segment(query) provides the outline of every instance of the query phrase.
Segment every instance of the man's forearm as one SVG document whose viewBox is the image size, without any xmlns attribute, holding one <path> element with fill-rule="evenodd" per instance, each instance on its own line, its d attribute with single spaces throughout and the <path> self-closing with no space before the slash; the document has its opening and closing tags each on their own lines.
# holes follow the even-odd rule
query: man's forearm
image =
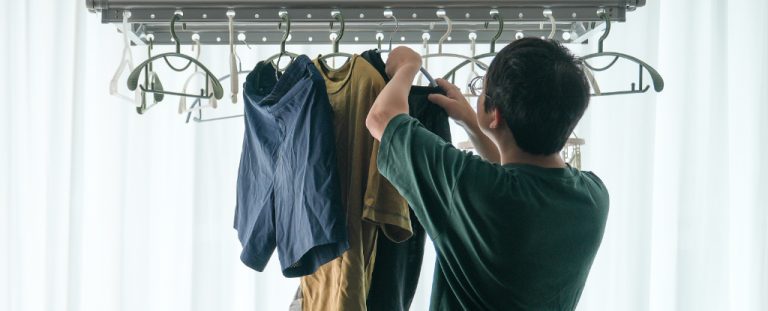
<svg viewBox="0 0 768 311">
<path fill-rule="evenodd" d="M 470 141 L 474 147 L 475 151 L 483 158 L 488 161 L 494 163 L 500 163 L 500 154 L 496 146 L 491 139 L 482 132 L 476 122 L 472 123 L 467 123 L 461 122 L 460 125 L 464 128 L 468 135 Z"/>
<path fill-rule="evenodd" d="M 400 114 L 409 112 L 408 101 L 408 96 L 413 80 L 419 69 L 418 67 L 407 67 L 397 71 L 377 97 L 372 106 L 366 119 L 366 125 L 374 138 L 380 140 L 386 126 L 392 118 Z"/>
</svg>

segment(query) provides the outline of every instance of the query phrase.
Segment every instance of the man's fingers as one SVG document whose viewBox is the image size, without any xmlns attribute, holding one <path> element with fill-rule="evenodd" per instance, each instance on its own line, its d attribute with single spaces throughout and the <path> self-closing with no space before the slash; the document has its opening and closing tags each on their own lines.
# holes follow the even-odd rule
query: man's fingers
<svg viewBox="0 0 768 311">
<path fill-rule="evenodd" d="M 448 110 L 449 105 L 454 105 L 456 101 L 444 95 L 440 94 L 431 94 L 429 95 L 428 96 L 428 100 L 440 106 L 444 109 Z"/>
<path fill-rule="evenodd" d="M 446 91 L 446 93 L 449 97 L 453 98 L 457 98 L 458 96 L 462 96 L 460 91 L 458 87 L 446 80 L 439 78 L 435 80 L 439 87 Z"/>
</svg>

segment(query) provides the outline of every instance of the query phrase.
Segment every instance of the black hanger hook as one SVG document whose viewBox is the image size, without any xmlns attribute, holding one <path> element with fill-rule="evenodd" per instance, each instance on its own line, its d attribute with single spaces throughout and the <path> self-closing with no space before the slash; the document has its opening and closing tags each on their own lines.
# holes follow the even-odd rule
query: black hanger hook
<svg viewBox="0 0 768 311">
<path fill-rule="evenodd" d="M 170 29 L 171 35 L 175 43 L 176 47 L 176 53 L 180 53 L 180 44 L 179 39 L 176 33 L 175 27 L 175 23 L 181 19 L 182 15 L 178 13 L 175 13 L 171 21 L 171 24 Z"/>
</svg>

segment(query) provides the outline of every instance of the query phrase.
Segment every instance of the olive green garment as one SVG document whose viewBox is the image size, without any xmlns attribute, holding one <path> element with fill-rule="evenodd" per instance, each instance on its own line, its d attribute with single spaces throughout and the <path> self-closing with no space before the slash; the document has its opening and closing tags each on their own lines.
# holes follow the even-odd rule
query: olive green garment
<svg viewBox="0 0 768 311">
<path fill-rule="evenodd" d="M 408 201 L 434 243 L 437 255 L 430 310 L 570 310 L 575 309 L 603 235 L 609 204 L 607 189 L 595 174 L 571 168 L 547 168 L 518 164 L 497 165 L 457 149 L 426 129 L 414 118 L 401 113 L 390 121 L 383 134 L 377 164 L 380 171 Z"/>
</svg>

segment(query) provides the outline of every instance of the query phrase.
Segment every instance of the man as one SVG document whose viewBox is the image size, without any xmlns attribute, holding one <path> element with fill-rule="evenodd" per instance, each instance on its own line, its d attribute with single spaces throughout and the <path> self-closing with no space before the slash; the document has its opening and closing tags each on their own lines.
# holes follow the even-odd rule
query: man
<svg viewBox="0 0 768 311">
<path fill-rule="evenodd" d="M 471 87 L 479 96 L 476 114 L 457 88 L 444 80 L 437 81 L 448 95 L 431 95 L 430 100 L 444 108 L 450 117 L 465 129 L 480 157 L 459 150 L 422 127 L 419 122 L 409 116 L 407 98 L 410 86 L 421 65 L 421 57 L 408 48 L 400 47 L 391 52 L 385 68 L 391 80 L 377 97 L 367 117 L 366 124 L 372 135 L 381 142 L 377 163 L 379 170 L 407 200 L 434 243 L 437 255 L 430 310 L 575 310 L 603 234 L 609 204 L 607 189 L 596 175 L 570 167 L 558 154 L 586 109 L 589 101 L 589 87 L 579 64 L 567 50 L 555 42 L 527 38 L 513 42 L 498 53 L 490 66 L 482 87 L 477 82 Z"/>
</svg>

